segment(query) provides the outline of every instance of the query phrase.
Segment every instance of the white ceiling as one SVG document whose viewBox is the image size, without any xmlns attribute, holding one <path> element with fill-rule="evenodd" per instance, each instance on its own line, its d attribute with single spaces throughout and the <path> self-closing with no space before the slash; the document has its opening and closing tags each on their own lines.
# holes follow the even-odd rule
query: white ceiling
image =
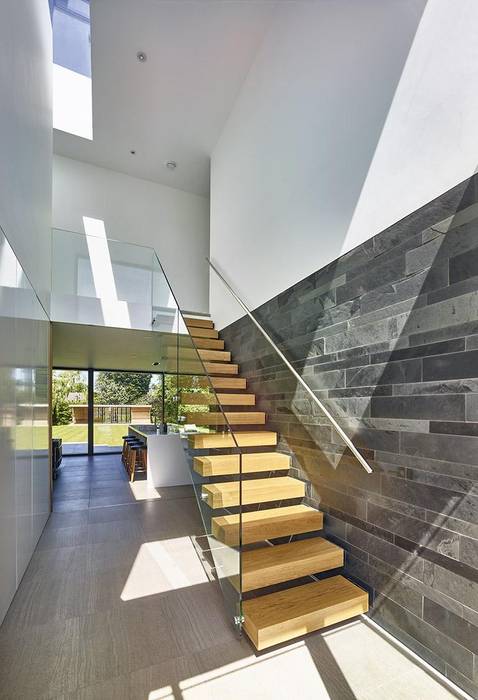
<svg viewBox="0 0 478 700">
<path fill-rule="evenodd" d="M 52 363 L 55 367 L 84 369 L 91 367 L 102 369 L 137 371 L 158 371 L 173 372 L 177 371 L 177 357 L 175 352 L 168 354 L 168 347 L 171 348 L 171 342 L 176 343 L 177 336 L 155 332 L 71 323 L 52 322 Z M 154 370 L 153 362 L 159 362 L 159 366 Z M 193 363 L 194 371 L 198 372 L 197 363 Z"/>
<path fill-rule="evenodd" d="M 54 144 L 56 153 L 203 195 L 208 195 L 210 155 L 253 61 L 276 5 L 274 0 L 91 0 L 93 99 L 93 142 L 55 130 Z M 172 172 L 163 165 L 168 160 L 176 160 L 179 166 Z M 138 50 L 147 53 L 147 61 L 141 64 L 136 57 Z"/>
</svg>

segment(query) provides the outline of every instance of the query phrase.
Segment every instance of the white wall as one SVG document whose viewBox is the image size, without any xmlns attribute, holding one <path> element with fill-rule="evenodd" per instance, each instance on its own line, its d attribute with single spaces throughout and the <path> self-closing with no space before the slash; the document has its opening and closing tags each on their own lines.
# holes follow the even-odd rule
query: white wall
<svg viewBox="0 0 478 700">
<path fill-rule="evenodd" d="M 211 257 L 253 308 L 341 255 L 472 174 L 478 162 L 478 92 L 470 87 L 478 83 L 478 5 L 475 0 L 343 0 L 317 0 L 313 2 L 281 3 L 212 156 L 211 195 Z M 243 313 L 229 302 L 218 283 L 211 278 L 211 314 L 220 327 Z"/>
<path fill-rule="evenodd" d="M 200 196 L 60 156 L 55 156 L 53 170 L 53 227 L 84 233 L 83 216 L 104 220 L 107 238 L 153 247 L 161 260 L 181 306 L 190 311 L 207 312 L 209 303 L 208 296 L 208 275 L 205 259 L 209 252 L 209 200 Z"/>
<path fill-rule="evenodd" d="M 1 49 L 0 72 L 1 107 L 0 114 L 0 225 L 4 230 L 35 288 L 47 306 L 50 280 L 51 182 L 52 125 L 52 105 L 51 27 L 47 0 L 16 0 L 0 3 L 0 45 Z"/>
<path fill-rule="evenodd" d="M 50 281 L 52 123 L 51 106 L 51 29 L 48 4 L 45 0 L 16 0 L 0 3 L 0 96 L 0 226 L 8 238 L 0 231 L 0 623 L 4 616 L 27 566 L 50 512 L 50 472 L 48 450 L 48 406 L 49 320 L 36 294 L 41 296 L 44 305 L 48 307 Z M 31 279 L 37 294 L 28 281 L 26 274 Z"/>
</svg>

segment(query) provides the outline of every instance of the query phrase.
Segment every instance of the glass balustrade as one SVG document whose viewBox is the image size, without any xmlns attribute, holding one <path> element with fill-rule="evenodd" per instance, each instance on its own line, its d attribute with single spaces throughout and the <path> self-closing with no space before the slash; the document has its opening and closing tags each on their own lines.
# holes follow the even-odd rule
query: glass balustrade
<svg viewBox="0 0 478 700">
<path fill-rule="evenodd" d="M 186 315 L 181 309 L 157 257 L 153 277 L 153 329 L 161 338 L 161 368 L 170 373 L 170 393 L 174 394 L 176 409 L 173 416 L 169 416 L 168 430 L 180 432 L 184 439 L 183 446 L 185 458 L 188 462 L 195 495 L 202 520 L 205 536 L 195 540 L 210 576 L 218 580 L 222 590 L 230 619 L 240 628 L 241 618 L 241 551 L 240 542 L 242 507 L 242 451 L 238 446 L 232 429 L 217 393 L 217 386 L 221 383 L 214 375 L 214 368 L 208 360 L 208 342 L 193 339 L 185 319 Z M 212 458 L 216 454 L 227 454 L 233 463 L 233 468 L 223 475 L 216 475 Z M 219 481 L 228 483 L 229 492 L 227 501 L 216 493 L 214 485 Z M 232 519 L 233 532 L 229 531 L 227 538 L 223 536 L 222 525 L 225 518 Z M 176 370 L 175 379 L 171 375 Z"/>
<path fill-rule="evenodd" d="M 102 222 L 91 220 L 95 223 L 84 226 L 93 233 L 77 233 L 56 229 L 52 230 L 52 277 L 51 316 L 53 322 L 75 323 L 141 330 L 151 330 L 155 265 L 155 252 L 150 248 L 106 238 Z"/>
</svg>

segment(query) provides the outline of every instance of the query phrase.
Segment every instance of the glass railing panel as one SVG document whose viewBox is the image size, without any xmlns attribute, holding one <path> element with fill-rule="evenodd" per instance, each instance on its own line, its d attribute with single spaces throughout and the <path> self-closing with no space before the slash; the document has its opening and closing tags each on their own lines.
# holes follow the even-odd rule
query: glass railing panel
<svg viewBox="0 0 478 700">
<path fill-rule="evenodd" d="M 153 282 L 155 255 L 151 248 L 109 239 L 104 234 L 104 227 L 94 219 L 95 224 L 88 227 L 95 233 L 77 233 L 56 229 L 52 230 L 52 321 L 151 330 Z"/>
<path fill-rule="evenodd" d="M 205 536 L 196 541 L 202 552 L 201 556 L 209 563 L 211 575 L 219 582 L 226 604 L 228 616 L 239 628 L 241 617 L 241 552 L 240 543 L 242 494 L 241 489 L 241 475 L 242 465 L 241 452 L 217 394 L 213 379 L 214 368 L 208 363 L 206 354 L 196 347 L 167 279 L 158 261 L 154 274 L 153 304 L 154 314 L 154 328 L 158 335 L 162 360 L 170 372 L 176 362 L 177 409 L 168 427 L 181 433 L 185 458 L 188 462 L 192 483 L 203 525 Z M 233 458 L 234 464 L 229 473 L 218 476 L 208 459 L 211 455 L 227 455 Z M 229 527 L 225 538 L 222 526 L 226 516 Z M 174 378 L 170 376 L 168 381 L 173 382 Z M 226 488 L 228 496 L 223 495 Z"/>
</svg>

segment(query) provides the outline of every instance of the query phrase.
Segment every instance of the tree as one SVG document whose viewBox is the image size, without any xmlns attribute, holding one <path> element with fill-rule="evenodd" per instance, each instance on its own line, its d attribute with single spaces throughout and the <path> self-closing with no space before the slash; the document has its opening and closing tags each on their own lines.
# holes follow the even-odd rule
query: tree
<svg viewBox="0 0 478 700">
<path fill-rule="evenodd" d="M 70 406 L 71 403 L 82 403 L 86 401 L 87 397 L 87 385 L 83 380 L 80 370 L 56 370 L 53 372 L 52 391 L 52 421 L 53 425 L 66 425 L 72 422 L 72 412 Z M 70 398 L 72 394 L 77 397 L 74 401 Z"/>
<path fill-rule="evenodd" d="M 148 394 L 147 400 L 152 406 L 151 416 L 156 425 L 162 422 L 171 423 L 177 423 L 179 406 L 178 402 L 177 379 L 177 375 L 168 374 L 163 375 L 164 387 L 162 381 L 152 385 Z M 162 411 L 162 403 L 163 389 L 164 391 L 164 417 Z"/>
<path fill-rule="evenodd" d="M 82 374 L 80 370 L 54 370 L 53 375 L 52 390 L 53 396 L 61 394 L 70 401 L 68 403 L 85 403 L 87 400 L 87 384 L 83 379 Z M 72 393 L 79 398 L 72 400 L 68 398 Z"/>
<path fill-rule="evenodd" d="M 121 405 L 138 404 L 147 401 L 147 395 L 151 381 L 152 374 L 148 373 L 143 373 L 123 372 L 120 371 L 116 372 L 98 372 L 95 387 L 95 402 L 102 404 Z"/>
<path fill-rule="evenodd" d="M 61 425 L 67 425 L 71 423 L 73 417 L 71 408 L 65 396 L 61 394 L 52 394 L 52 423 L 54 426 Z"/>
<path fill-rule="evenodd" d="M 164 390 L 165 394 L 164 405 L 164 422 L 169 423 L 174 423 L 183 422 L 187 413 L 202 412 L 208 409 L 209 403 L 206 399 L 203 405 L 196 404 L 190 405 L 182 404 L 182 392 L 192 393 L 209 394 L 210 390 L 204 386 L 203 377 L 188 375 L 182 375 L 164 374 Z M 147 397 L 147 402 L 152 404 L 151 417 L 157 425 L 163 421 L 162 408 L 162 397 L 163 387 L 161 381 L 156 384 L 152 385 Z"/>
</svg>

